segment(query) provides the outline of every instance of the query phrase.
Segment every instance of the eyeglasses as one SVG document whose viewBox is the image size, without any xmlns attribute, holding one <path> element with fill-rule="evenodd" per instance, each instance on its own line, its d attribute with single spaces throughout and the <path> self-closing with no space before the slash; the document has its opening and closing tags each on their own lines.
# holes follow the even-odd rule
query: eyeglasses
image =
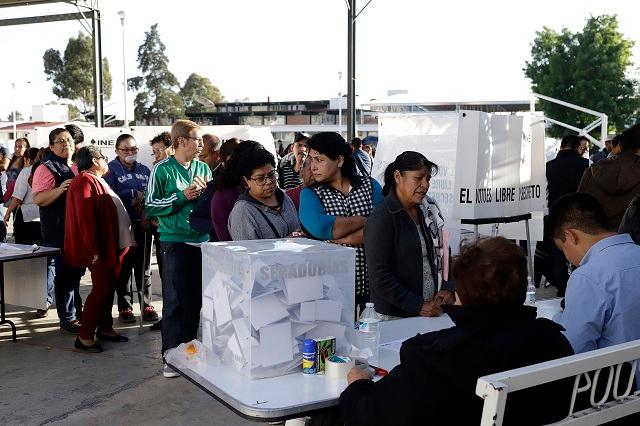
<svg viewBox="0 0 640 426">
<path fill-rule="evenodd" d="M 74 140 L 72 139 L 61 139 L 53 142 L 55 143 L 53 144 L 69 144 L 69 145 L 74 143 Z"/>
<path fill-rule="evenodd" d="M 166 147 L 164 148 L 156 148 L 152 149 L 153 154 L 161 154 L 165 152 L 170 147 Z"/>
<path fill-rule="evenodd" d="M 129 147 L 127 148 L 118 148 L 118 150 L 125 152 L 130 152 L 135 153 L 139 151 L 139 148 L 135 147 Z"/>
<path fill-rule="evenodd" d="M 260 176 L 253 178 L 249 178 L 249 180 L 254 181 L 257 185 L 262 186 L 266 185 L 268 180 L 269 181 L 275 182 L 277 180 L 278 174 L 276 170 L 273 170 L 273 171 L 264 176 Z"/>
<path fill-rule="evenodd" d="M 108 163 L 109 161 L 108 157 L 103 155 L 102 155 L 98 157 L 93 157 L 98 160 L 102 159 L 106 162 Z"/>
<path fill-rule="evenodd" d="M 188 136 L 182 136 L 186 139 L 190 140 L 194 140 L 198 143 L 204 142 L 202 137 L 196 137 L 190 136 L 186 135 Z"/>
</svg>

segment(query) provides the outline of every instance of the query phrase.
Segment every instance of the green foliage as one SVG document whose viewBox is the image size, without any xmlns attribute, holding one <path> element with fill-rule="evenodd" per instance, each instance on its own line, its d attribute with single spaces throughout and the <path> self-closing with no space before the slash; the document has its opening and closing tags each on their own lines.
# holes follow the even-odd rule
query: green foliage
<svg viewBox="0 0 640 426">
<path fill-rule="evenodd" d="M 169 71 L 168 66 L 169 61 L 165 53 L 165 46 L 162 42 L 158 30 L 158 24 L 154 24 L 145 35 L 144 42 L 138 47 L 138 67 L 143 75 L 128 79 L 128 87 L 132 90 L 140 90 L 134 101 L 134 111 L 136 121 L 151 124 L 167 124 L 174 120 L 184 116 L 184 104 L 179 94 L 179 83 L 174 74 Z"/>
<path fill-rule="evenodd" d="M 618 23 L 616 15 L 603 15 L 596 17 L 590 17 L 581 32 L 572 33 L 565 28 L 559 33 L 547 27 L 536 33 L 536 37 L 531 47 L 531 61 L 527 62 L 523 70 L 526 76 L 532 80 L 532 91 L 548 96 L 605 113 L 609 116 L 609 131 L 620 131 L 634 122 L 640 103 L 637 91 L 638 81 L 630 77 L 631 60 L 633 41 L 626 39 L 618 29 Z M 594 120 L 593 116 L 549 102 L 541 101 L 538 108 L 551 118 L 582 128 Z M 567 134 L 567 130 L 558 126 L 553 126 L 548 133 L 557 137 Z"/>
<path fill-rule="evenodd" d="M 86 119 L 82 114 L 81 112 L 75 105 L 71 104 L 67 104 L 69 111 L 68 110 L 69 121 L 86 121 Z"/>
<path fill-rule="evenodd" d="M 208 78 L 194 73 L 192 73 L 188 78 L 182 88 L 180 94 L 185 103 L 187 113 L 204 111 L 209 112 L 215 111 L 215 107 L 208 104 L 207 99 L 215 103 L 224 101 L 224 98 L 218 88 L 212 84 Z"/>
<path fill-rule="evenodd" d="M 47 49 L 43 55 L 44 69 L 47 79 L 54 83 L 53 92 L 57 97 L 71 100 L 78 104 L 83 111 L 87 111 L 94 106 L 93 73 L 93 47 L 91 38 L 80 33 L 77 37 L 69 39 L 63 56 L 55 49 Z M 112 92 L 112 79 L 107 58 L 103 58 L 102 70 L 104 98 L 109 99 Z"/>
<path fill-rule="evenodd" d="M 15 111 L 16 121 L 21 121 L 23 120 L 23 116 L 21 112 L 19 111 Z M 14 111 L 10 112 L 7 118 L 7 121 L 13 121 Z"/>
</svg>

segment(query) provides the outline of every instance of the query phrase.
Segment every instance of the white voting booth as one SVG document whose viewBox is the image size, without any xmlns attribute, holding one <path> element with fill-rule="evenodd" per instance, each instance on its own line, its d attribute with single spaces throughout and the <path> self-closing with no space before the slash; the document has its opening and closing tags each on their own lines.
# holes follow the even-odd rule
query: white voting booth
<svg viewBox="0 0 640 426">
<path fill-rule="evenodd" d="M 355 250 L 337 245 L 301 238 L 283 240 L 263 240 L 207 243 L 202 244 L 203 268 L 202 274 L 203 296 L 201 316 L 203 345 L 245 376 L 253 378 L 273 377 L 295 372 L 301 372 L 302 344 L 304 340 L 331 336 L 335 337 L 337 354 L 350 354 L 353 329 L 354 308 Z"/>
<path fill-rule="evenodd" d="M 439 166 L 439 173 L 432 178 L 428 195 L 437 201 L 445 217 L 445 226 L 453 232 L 451 246 L 455 249 L 458 245 L 455 237 L 460 228 L 473 229 L 467 225 L 461 225 L 459 220 L 498 219 L 531 213 L 533 218 L 531 225 L 531 240 L 543 240 L 542 217 L 546 202 L 544 123 L 540 117 L 529 113 L 515 114 L 487 113 L 476 111 L 403 114 L 380 114 L 379 119 L 379 142 L 373 169 L 373 177 L 382 183 L 385 169 L 400 153 L 409 150 L 419 151 Z M 524 240 L 527 236 L 523 223 L 508 223 L 499 226 L 499 234 L 509 238 Z M 492 233 L 492 225 L 484 225 L 479 228 L 482 234 L 488 235 Z"/>
</svg>

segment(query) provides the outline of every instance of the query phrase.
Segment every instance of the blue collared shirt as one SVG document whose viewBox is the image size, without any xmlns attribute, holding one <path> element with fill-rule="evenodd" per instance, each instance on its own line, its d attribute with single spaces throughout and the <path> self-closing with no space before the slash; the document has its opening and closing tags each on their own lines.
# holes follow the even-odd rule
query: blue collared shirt
<svg viewBox="0 0 640 426">
<path fill-rule="evenodd" d="M 558 322 L 566 329 L 565 334 L 576 353 L 580 353 L 640 339 L 640 247 L 634 243 L 629 234 L 621 234 L 606 238 L 593 245 L 583 258 L 579 267 L 571 274 L 567 286 L 564 311 L 558 318 Z"/>
</svg>

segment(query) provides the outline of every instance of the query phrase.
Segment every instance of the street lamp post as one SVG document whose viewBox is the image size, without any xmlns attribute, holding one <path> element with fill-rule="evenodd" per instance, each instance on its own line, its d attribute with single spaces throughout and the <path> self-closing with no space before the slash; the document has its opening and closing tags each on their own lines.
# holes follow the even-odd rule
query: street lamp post
<svg viewBox="0 0 640 426">
<path fill-rule="evenodd" d="M 121 10 L 117 13 L 120 18 L 122 29 L 122 56 L 123 60 L 122 64 L 123 70 L 123 91 L 124 99 L 123 97 L 124 107 L 124 126 L 128 126 L 129 122 L 128 123 L 127 106 L 127 82 L 126 77 L 125 44 L 125 30 L 124 28 L 125 12 Z"/>
<path fill-rule="evenodd" d="M 15 94 L 15 83 L 13 82 L 11 83 L 12 91 L 12 111 L 13 131 L 13 136 L 14 142 L 17 138 L 17 130 L 16 117 Z"/>
<path fill-rule="evenodd" d="M 342 86 L 341 82 L 342 78 L 342 72 L 338 72 L 339 84 L 339 90 L 338 94 L 339 98 L 338 97 L 339 116 L 338 131 L 342 136 L 342 110 L 341 106 L 342 96 Z"/>
</svg>

